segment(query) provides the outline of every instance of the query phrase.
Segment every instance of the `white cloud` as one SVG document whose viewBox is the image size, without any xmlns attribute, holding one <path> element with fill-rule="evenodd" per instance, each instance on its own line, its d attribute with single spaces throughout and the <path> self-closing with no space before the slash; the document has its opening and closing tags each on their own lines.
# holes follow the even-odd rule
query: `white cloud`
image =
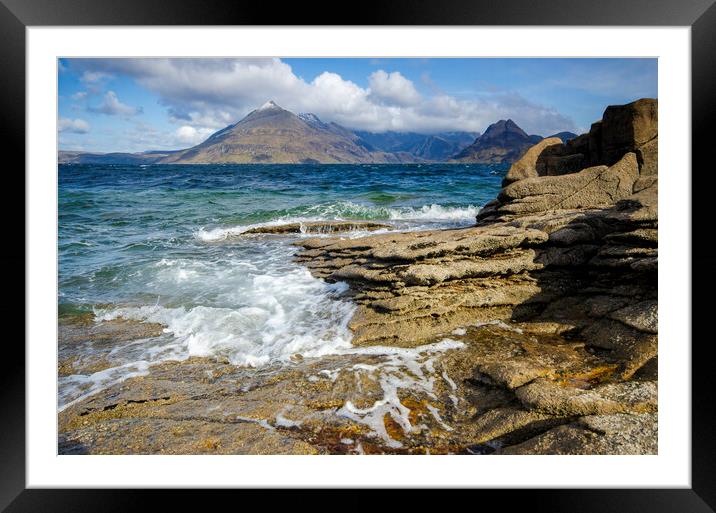
<svg viewBox="0 0 716 513">
<path fill-rule="evenodd" d="M 426 133 L 448 130 L 483 131 L 490 124 L 500 119 L 511 118 L 529 133 L 547 134 L 575 128 L 573 121 L 553 109 L 529 102 L 519 95 L 494 93 L 484 97 L 469 99 L 456 98 L 434 90 L 431 96 L 422 97 L 413 82 L 397 71 L 377 70 L 368 77 L 368 87 L 363 87 L 330 71 L 323 72 L 309 82 L 295 74 L 290 65 L 278 59 L 85 59 L 69 61 L 72 67 L 85 75 L 95 73 L 107 75 L 122 74 L 131 76 L 141 85 L 159 95 L 159 102 L 167 107 L 171 121 L 181 127 L 190 126 L 199 134 L 208 129 L 219 129 L 235 122 L 271 98 L 283 107 L 294 112 L 313 112 L 325 121 L 333 121 L 351 128 L 380 132 L 388 130 L 414 131 Z"/>
<path fill-rule="evenodd" d="M 202 142 L 212 134 L 214 130 L 210 128 L 203 128 L 197 129 L 189 125 L 185 125 L 178 128 L 174 133 L 176 140 L 180 143 L 188 144 L 193 146 Z"/>
<path fill-rule="evenodd" d="M 88 70 L 84 72 L 80 78 L 81 82 L 95 84 L 112 78 L 111 74 L 105 72 Z"/>
<path fill-rule="evenodd" d="M 389 104 L 404 106 L 409 106 L 417 104 L 421 99 L 420 95 L 411 81 L 407 79 L 399 72 L 388 73 L 383 70 L 378 70 L 369 76 L 369 83 L 371 95 L 375 97 L 380 101 L 383 101 Z"/>
<path fill-rule="evenodd" d="M 70 97 L 74 100 L 81 100 L 86 98 L 88 93 L 85 91 L 79 91 L 75 93 Z"/>
<path fill-rule="evenodd" d="M 114 91 L 107 91 L 104 96 L 103 102 L 98 107 L 89 107 L 89 111 L 111 115 L 117 115 L 130 116 L 138 114 L 142 112 L 142 107 L 133 107 L 121 102 Z"/>
<path fill-rule="evenodd" d="M 89 124 L 85 121 L 81 119 L 61 118 L 58 121 L 58 132 L 67 132 L 72 133 L 83 134 L 88 132 L 90 128 Z"/>
</svg>

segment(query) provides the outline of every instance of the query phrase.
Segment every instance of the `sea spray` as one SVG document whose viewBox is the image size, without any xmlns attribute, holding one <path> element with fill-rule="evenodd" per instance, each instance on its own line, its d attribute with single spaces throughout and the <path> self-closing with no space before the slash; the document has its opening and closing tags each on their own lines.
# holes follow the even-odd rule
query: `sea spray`
<svg viewBox="0 0 716 513">
<path fill-rule="evenodd" d="M 335 202 L 302 209 L 303 215 L 282 215 L 264 222 L 226 227 L 217 227 L 213 228 L 201 227 L 194 233 L 195 239 L 206 242 L 223 241 L 256 228 L 278 226 L 284 224 L 350 220 L 398 221 L 396 228 L 406 230 L 412 230 L 430 228 L 436 224 L 460 226 L 467 223 L 472 223 L 480 209 L 473 205 L 458 207 L 445 206 L 436 204 L 424 205 L 418 208 L 408 207 L 393 208 L 371 207 L 356 204 L 349 202 Z M 372 232 L 362 232 L 361 235 L 367 235 Z"/>
<path fill-rule="evenodd" d="M 226 357 L 238 366 L 259 366 L 289 361 L 292 355 L 319 356 L 352 349 L 348 322 L 355 308 L 346 294 L 346 284 L 319 281 L 293 261 L 297 238 L 327 235 L 311 233 L 276 236 L 239 236 L 249 227 L 324 220 L 375 220 L 390 224 L 393 230 L 419 230 L 471 225 L 480 206 L 496 195 L 502 177 L 493 175 L 494 166 L 464 165 L 445 166 L 426 164 L 420 167 L 407 165 L 275 166 L 59 166 L 58 202 L 59 308 L 64 312 L 95 312 L 97 322 L 122 318 L 165 325 L 161 336 L 101 346 L 82 340 L 82 349 L 90 359 L 106 357 L 112 367 L 93 373 L 60 377 L 59 404 L 65 405 L 120 380 L 147 372 L 155 363 L 197 355 Z M 361 237 L 373 232 L 355 230 L 340 236 Z"/>
<path fill-rule="evenodd" d="M 295 354 L 310 357 L 329 354 L 338 348 L 349 347 L 351 336 L 347 326 L 355 308 L 351 302 L 339 298 L 347 289 L 347 285 L 341 282 L 330 284 L 313 278 L 306 269 L 299 269 L 280 275 L 256 275 L 249 278 L 242 293 L 243 306 L 222 307 L 202 306 L 169 308 L 160 305 L 98 309 L 95 317 L 99 321 L 121 318 L 163 324 L 185 356 L 220 356 L 228 358 L 234 365 L 249 366 L 261 366 L 277 360 L 287 361 Z"/>
</svg>

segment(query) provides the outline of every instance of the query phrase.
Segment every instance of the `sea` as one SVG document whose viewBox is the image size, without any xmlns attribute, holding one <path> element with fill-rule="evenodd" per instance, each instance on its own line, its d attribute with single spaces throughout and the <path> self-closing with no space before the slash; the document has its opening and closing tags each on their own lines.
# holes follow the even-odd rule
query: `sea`
<svg viewBox="0 0 716 513">
<path fill-rule="evenodd" d="M 355 309 L 347 294 L 348 284 L 318 280 L 294 260 L 297 239 L 321 234 L 242 235 L 253 227 L 322 220 L 376 220 L 403 231 L 472 226 L 480 207 L 495 197 L 508 166 L 475 164 L 340 165 L 60 165 L 58 169 L 58 312 L 61 320 L 93 312 L 95 321 L 128 319 L 165 325 L 163 334 L 114 346 L 107 355 L 112 366 L 90 375 L 75 374 L 59 378 L 58 408 L 127 378 L 147 372 L 154 363 L 197 356 L 219 356 L 238 366 L 257 367 L 289 361 L 295 355 L 318 357 L 351 348 L 351 334 L 347 325 Z M 369 232 L 353 231 L 340 236 L 363 237 Z"/>
</svg>

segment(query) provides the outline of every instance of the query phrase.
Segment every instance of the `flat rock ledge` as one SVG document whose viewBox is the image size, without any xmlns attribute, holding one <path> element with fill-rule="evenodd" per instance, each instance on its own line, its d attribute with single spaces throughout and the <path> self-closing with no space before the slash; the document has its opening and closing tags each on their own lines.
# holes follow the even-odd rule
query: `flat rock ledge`
<svg viewBox="0 0 716 513">
<path fill-rule="evenodd" d="M 217 359 L 197 358 L 154 365 L 148 375 L 126 380 L 74 404 L 58 413 L 60 454 L 489 454 L 493 453 L 598 454 L 650 454 L 656 452 L 657 385 L 655 375 L 644 371 L 627 382 L 616 377 L 617 360 L 592 352 L 583 344 L 552 335 L 535 335 L 498 322 L 465 328 L 449 337 L 460 344 L 449 351 L 425 354 L 405 368 L 396 365 L 399 360 L 369 353 L 326 356 L 318 359 L 297 359 L 291 365 L 252 369 L 241 368 Z"/>
<path fill-rule="evenodd" d="M 296 358 L 290 365 L 246 370 L 217 359 L 197 358 L 154 365 L 145 376 L 133 377 L 75 403 L 58 413 L 60 454 L 385 454 L 657 454 L 658 379 L 658 321 L 657 288 L 658 239 L 655 100 L 641 100 L 630 105 L 608 107 L 604 120 L 570 146 L 542 145 L 517 162 L 499 196 L 479 213 L 475 227 L 404 233 L 394 231 L 357 238 L 323 236 L 299 239 L 297 257 L 319 279 L 347 282 L 357 309 L 349 325 L 354 334 L 354 351 L 315 359 Z M 140 326 L 120 319 L 111 323 L 60 325 L 66 372 L 106 366 L 115 344 L 161 330 L 161 326 Z M 78 344 L 91 344 L 101 359 L 85 362 L 75 350 Z"/>
<path fill-rule="evenodd" d="M 600 372 L 574 371 L 564 363 L 545 363 L 539 351 L 526 356 L 521 349 L 486 363 L 457 350 L 473 374 L 466 380 L 512 393 L 520 408 L 492 409 L 473 419 L 488 431 L 475 436 L 475 442 L 497 452 L 540 453 L 653 453 L 656 449 L 656 372 L 658 329 L 657 288 L 658 235 L 656 153 L 645 154 L 644 146 L 657 147 L 655 100 L 641 100 L 632 104 L 607 108 L 607 122 L 592 128 L 593 150 L 579 162 L 608 162 L 577 169 L 555 168 L 555 154 L 562 159 L 574 154 L 574 145 L 559 150 L 552 141 L 536 146 L 514 165 L 499 196 L 479 212 L 475 228 L 382 234 L 356 239 L 314 238 L 295 242 L 303 248 L 296 257 L 316 276 L 327 280 L 349 282 L 358 309 L 350 323 L 357 346 L 385 345 L 415 347 L 466 327 L 498 321 L 526 333 L 541 337 L 551 334 L 564 344 L 576 344 L 595 358 L 592 367 Z M 556 418 L 571 420 L 569 425 L 550 428 L 529 443 L 522 435 L 526 426 Z M 545 151 L 553 167 L 534 167 Z M 620 133 L 604 132 L 614 125 Z M 638 398 L 648 397 L 649 407 Z"/>
<path fill-rule="evenodd" d="M 242 235 L 255 234 L 285 234 L 308 233 L 329 233 L 359 231 L 373 231 L 393 228 L 387 224 L 366 221 L 354 220 L 346 220 L 344 221 L 313 221 L 289 223 L 277 225 L 263 226 L 252 228 L 242 232 Z"/>
</svg>

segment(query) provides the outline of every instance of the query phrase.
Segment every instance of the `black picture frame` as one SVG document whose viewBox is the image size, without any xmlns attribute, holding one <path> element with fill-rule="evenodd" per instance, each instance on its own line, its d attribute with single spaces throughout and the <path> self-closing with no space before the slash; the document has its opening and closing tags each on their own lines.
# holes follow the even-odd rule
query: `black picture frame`
<svg viewBox="0 0 716 513">
<path fill-rule="evenodd" d="M 25 212 L 25 160 L 25 30 L 27 26 L 184 25 L 343 25 L 347 20 L 356 25 L 608 25 L 691 26 L 692 43 L 692 163 L 697 172 L 692 174 L 692 246 L 691 250 L 692 292 L 692 489 L 477 490 L 478 500 L 498 500 L 503 508 L 529 507 L 529 511 L 572 512 L 704 512 L 716 510 L 716 440 L 713 420 L 716 404 L 713 400 L 707 326 L 710 303 L 708 294 L 716 281 L 716 257 L 710 251 L 710 237 L 705 236 L 713 215 L 707 209 L 714 173 L 710 155 L 714 132 L 716 60 L 716 0 L 552 0 L 538 3 L 519 0 L 481 0 L 364 2 L 339 17 L 336 4 L 304 3 L 246 3 L 227 0 L 176 0 L 169 2 L 142 0 L 0 0 L 0 114 L 0 143 L 5 161 L 3 177 L 6 199 L 1 202 L 6 223 L 5 241 L 14 241 L 0 255 L 5 274 L 2 307 L 7 327 L 13 326 L 24 337 L 24 324 L 18 323 L 25 310 L 25 286 L 19 269 L 25 269 L 25 223 L 19 221 L 20 212 Z M 183 490 L 111 490 L 25 489 L 25 352 L 19 337 L 6 336 L 0 384 L 0 508 L 7 512 L 124 511 L 145 510 L 147 500 L 159 497 L 166 511 L 175 504 L 206 505 L 206 494 Z M 210 491 L 225 496 L 240 493 L 243 501 L 250 500 L 246 491 Z M 360 491 L 343 492 L 340 501 L 344 504 Z M 679 172 L 687 180 L 689 171 L 666 169 L 661 172 Z M 690 344 L 688 340 L 660 342 Z"/>
</svg>

